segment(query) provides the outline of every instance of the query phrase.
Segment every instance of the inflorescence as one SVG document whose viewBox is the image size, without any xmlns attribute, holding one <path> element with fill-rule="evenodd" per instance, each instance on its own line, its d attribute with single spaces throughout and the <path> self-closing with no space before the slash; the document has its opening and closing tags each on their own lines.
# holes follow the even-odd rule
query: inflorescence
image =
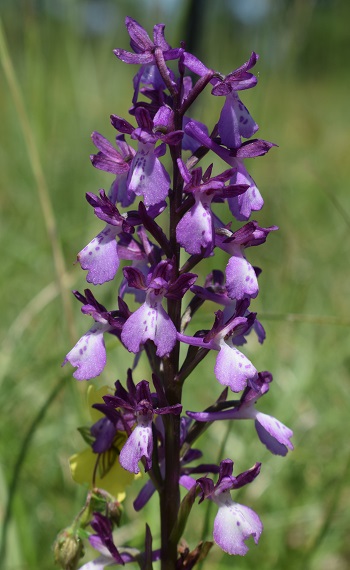
<svg viewBox="0 0 350 570">
<path fill-rule="evenodd" d="M 83 566 L 85 570 L 134 562 L 146 570 L 158 559 L 163 569 L 189 569 L 205 557 L 213 543 L 200 541 L 192 551 L 182 539 L 194 500 L 214 502 L 217 508 L 213 532 L 214 543 L 231 555 L 244 555 L 248 549 L 245 540 L 251 536 L 257 544 L 263 529 L 259 516 L 251 509 L 234 501 L 231 492 L 253 481 L 260 474 L 260 462 L 234 477 L 232 459 L 224 459 L 218 464 L 197 464 L 203 453 L 192 445 L 212 421 L 253 419 L 259 439 L 273 453 L 283 456 L 294 447 L 291 442 L 292 431 L 275 418 L 259 411 L 259 398 L 268 392 L 273 377 L 267 371 L 260 372 L 240 349 L 252 331 L 262 344 L 266 333 L 249 304 L 258 294 L 260 269 L 251 265 L 247 248 L 263 244 L 276 226 L 264 228 L 249 217 L 263 207 L 263 199 L 245 164 L 245 160 L 266 154 L 274 144 L 253 137 L 259 128 L 240 99 L 239 92 L 256 86 L 257 78 L 250 72 L 259 59 L 254 51 L 243 65 L 226 76 L 206 66 L 182 45 L 174 49 L 165 41 L 163 24 L 154 25 L 153 42 L 143 27 L 130 17 L 125 18 L 132 52 L 117 48 L 114 53 L 123 63 L 140 65 L 134 79 L 130 122 L 116 114 L 110 117 L 116 133 L 114 144 L 95 131 L 91 138 L 98 151 L 90 157 L 94 167 L 110 173 L 114 179 L 107 195 L 102 188 L 98 194 L 87 193 L 86 199 L 105 226 L 77 256 L 89 284 L 97 287 L 122 275 L 117 307 L 107 310 L 89 289 L 73 293 L 82 304 L 81 312 L 93 318 L 93 324 L 64 359 L 74 367 L 76 380 L 89 380 L 101 374 L 106 364 L 105 334 L 112 334 L 135 357 L 133 369 L 126 370 L 126 385 L 117 380 L 113 389 L 89 390 L 89 399 L 95 421 L 91 427 L 79 429 L 89 447 L 70 459 L 74 479 L 91 487 L 85 504 L 73 523 L 58 536 L 55 546 L 56 560 L 65 568 L 76 569 L 83 552 L 85 538 L 101 556 Z M 112 530 L 120 521 L 125 492 L 141 470 L 149 476 L 134 502 L 135 511 L 140 511 L 156 492 L 160 499 L 160 546 L 154 550 L 151 529 L 146 525 L 144 549 L 140 551 L 115 543 Z M 186 381 L 200 362 L 211 352 L 215 354 L 213 376 L 224 388 L 217 401 L 202 412 L 182 412 L 182 393 Z M 217 123 L 211 129 L 191 117 L 191 107 L 206 87 L 224 103 Z M 207 301 L 218 304 L 210 330 L 199 330 L 191 336 L 186 330 L 189 324 L 194 331 L 196 312 Z M 206 261 L 219 249 L 227 254 L 227 268 L 213 270 L 202 280 L 193 270 Z M 133 381 L 139 359 L 149 359 L 150 380 Z M 216 164 L 223 163 L 223 171 L 215 175 L 212 162 L 204 171 L 197 163 L 213 154 Z M 180 360 L 180 343 L 185 347 L 186 356 Z M 187 490 L 181 502 L 180 486 Z M 227 221 L 227 203 L 232 216 Z M 241 223 L 232 228 L 232 218 Z M 127 305 L 132 297 L 133 312 Z"/>
</svg>

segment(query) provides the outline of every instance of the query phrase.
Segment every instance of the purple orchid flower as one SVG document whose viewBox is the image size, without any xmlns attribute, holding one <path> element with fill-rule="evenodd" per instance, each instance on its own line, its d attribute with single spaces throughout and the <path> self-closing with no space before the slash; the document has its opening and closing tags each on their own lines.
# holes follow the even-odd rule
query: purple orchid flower
<svg viewBox="0 0 350 570">
<path fill-rule="evenodd" d="M 119 565 L 124 565 L 131 562 L 136 562 L 145 554 L 133 549 L 122 548 L 118 550 L 114 543 L 112 532 L 113 526 L 110 520 L 104 515 L 98 512 L 94 512 L 90 525 L 96 534 L 91 534 L 88 539 L 92 547 L 102 554 L 98 558 L 83 565 L 79 570 L 103 570 L 107 567 Z M 159 560 L 160 554 L 159 550 L 149 552 L 150 558 L 153 562 Z M 148 538 L 149 545 L 147 542 L 147 534 L 146 537 L 146 550 L 150 548 L 152 541 Z"/>
<path fill-rule="evenodd" d="M 163 260 L 149 273 L 146 279 L 140 271 L 131 267 L 123 268 L 124 275 L 130 287 L 145 290 L 146 298 L 142 306 L 129 317 L 123 327 L 121 338 L 123 343 L 130 352 L 138 353 L 141 346 L 148 340 L 152 340 L 157 348 L 157 356 L 163 356 L 171 352 L 176 342 L 176 327 L 162 306 L 162 297 L 173 298 L 181 298 L 193 284 L 197 276 L 193 274 L 183 274 L 177 280 L 170 284 L 169 283 L 173 269 L 172 264 L 167 260 Z"/>
<path fill-rule="evenodd" d="M 91 315 L 95 321 L 94 326 L 89 329 L 80 339 L 70 352 L 66 356 L 62 366 L 68 362 L 77 369 L 72 375 L 78 380 L 88 380 L 101 374 L 106 364 L 106 352 L 103 335 L 107 333 L 113 334 L 120 337 L 122 326 L 125 321 L 125 314 L 123 317 L 120 312 L 108 312 L 104 306 L 97 302 L 91 291 L 87 289 L 85 291 L 85 297 L 76 291 L 72 291 L 76 297 L 83 305 L 81 311 L 85 314 Z"/>
<path fill-rule="evenodd" d="M 206 477 L 201 478 L 196 481 L 189 477 L 182 479 L 182 483 L 187 489 L 191 489 L 194 485 L 198 484 L 201 488 L 201 502 L 205 499 L 211 500 L 217 504 L 218 508 L 218 512 L 214 521 L 213 537 L 216 544 L 225 552 L 232 555 L 243 555 L 247 554 L 248 548 L 245 542 L 249 537 L 253 537 L 255 544 L 258 544 L 263 528 L 261 521 L 257 514 L 251 509 L 233 501 L 230 492 L 231 489 L 237 489 L 250 483 L 259 475 L 261 464 L 257 463 L 250 469 L 240 474 L 236 477 L 232 476 L 233 468 L 233 462 L 229 459 L 221 461 L 218 482 L 214 485 L 212 480 Z"/>
<path fill-rule="evenodd" d="M 229 198 L 228 203 L 231 211 L 238 221 L 243 221 L 249 219 L 252 211 L 258 211 L 263 207 L 264 201 L 254 181 L 247 171 L 244 165 L 243 160 L 247 158 L 253 158 L 267 153 L 275 145 L 267 141 L 257 139 L 245 142 L 239 148 L 230 150 L 221 146 L 209 137 L 195 121 L 189 121 L 184 128 L 186 134 L 195 139 L 202 145 L 212 150 L 229 165 L 236 168 L 236 172 L 233 176 L 230 182 L 233 184 L 246 184 L 249 186 L 246 192 L 236 197 Z"/>
<path fill-rule="evenodd" d="M 115 414 L 115 408 L 121 408 L 126 412 L 133 415 L 134 419 L 135 427 L 132 432 L 130 429 L 130 419 L 126 427 L 129 433 L 129 437 L 120 452 L 119 459 L 120 463 L 124 469 L 133 473 L 139 473 L 140 470 L 138 464 L 140 460 L 144 458 L 145 464 L 145 472 L 152 468 L 153 437 L 152 428 L 154 415 L 174 414 L 176 415 L 180 414 L 183 407 L 179 404 L 172 406 L 157 407 L 158 400 L 152 397 L 149 387 L 149 383 L 144 380 L 140 382 L 135 386 L 132 380 L 131 373 L 129 370 L 128 379 L 128 383 L 129 393 L 121 387 L 120 383 L 116 385 L 116 394 L 104 396 L 105 405 L 96 404 L 95 407 L 109 416 Z M 155 388 L 159 390 L 158 384 Z"/>
<path fill-rule="evenodd" d="M 135 110 L 135 115 L 138 125 L 137 129 L 125 120 L 115 115 L 111 115 L 111 121 L 113 126 L 118 130 L 123 133 L 129 134 L 132 138 L 138 141 L 138 149 L 131 163 L 127 184 L 129 193 L 132 192 L 139 196 L 142 195 L 146 206 L 154 205 L 162 201 L 167 197 L 170 185 L 170 178 L 164 167 L 159 160 L 159 157 L 164 155 L 166 148 L 163 143 L 155 149 L 156 143 L 160 140 L 167 144 L 172 145 L 176 144 L 181 141 L 183 135 L 183 131 L 175 131 L 170 128 L 173 112 L 166 107 L 161 107 L 153 120 L 148 110 L 143 107 L 137 107 Z M 169 134 L 163 130 L 167 130 L 169 124 Z"/>
<path fill-rule="evenodd" d="M 268 234 L 272 231 L 278 230 L 278 226 L 272 226 L 268 228 L 261 228 L 256 221 L 251 221 L 235 232 L 222 228 L 218 230 L 215 241 L 216 245 L 231 255 L 228 263 L 226 267 L 226 281 L 227 293 L 231 299 L 241 300 L 246 297 L 253 298 L 257 296 L 259 289 L 256 272 L 252 266 L 245 257 L 243 252 L 246 247 L 255 246 L 259 245 L 265 242 Z"/>
<path fill-rule="evenodd" d="M 112 184 L 109 194 L 109 198 L 113 204 L 119 203 L 124 207 L 129 206 L 134 200 L 136 195 L 131 192 L 127 194 L 127 178 L 130 167 L 130 163 L 135 155 L 135 150 L 125 142 L 124 136 L 120 135 L 116 137 L 116 143 L 118 147 L 118 152 L 110 142 L 97 132 L 92 132 L 92 141 L 100 152 L 90 155 L 90 159 L 94 167 L 104 171 L 112 173 L 116 175 L 115 181 Z"/>
<path fill-rule="evenodd" d="M 196 481 L 201 486 L 202 494 L 201 500 L 210 499 L 218 505 L 218 512 L 214 521 L 213 538 L 217 545 L 226 552 L 232 555 L 245 555 L 248 550 L 244 540 L 252 536 L 256 545 L 259 541 L 263 526 L 257 514 L 251 509 L 232 500 L 230 492 L 231 489 L 237 489 L 253 481 L 259 475 L 261 464 L 257 463 L 249 470 L 242 473 L 236 477 L 232 476 L 233 464 L 231 460 L 227 459 L 221 462 L 218 482 L 214 485 L 212 480 L 208 478 L 202 478 Z"/>
<path fill-rule="evenodd" d="M 184 49 L 178 48 L 172 49 L 166 41 L 164 37 L 165 24 L 156 24 L 153 29 L 153 43 L 145 29 L 135 20 L 130 17 L 125 17 L 125 24 L 130 37 L 130 45 L 135 53 L 129 52 L 123 49 L 115 49 L 114 54 L 122 61 L 129 64 L 156 64 L 155 53 L 157 49 L 162 51 L 165 60 L 172 60 L 177 59 Z"/>
<path fill-rule="evenodd" d="M 116 241 L 116 237 L 122 233 L 130 233 L 134 232 L 134 228 L 127 222 L 126 215 L 121 215 L 113 203 L 106 195 L 104 191 L 100 189 L 100 198 L 91 193 L 86 193 L 86 199 L 94 209 L 95 215 L 107 223 L 104 229 L 86 246 L 79 253 L 77 257 L 82 269 L 89 271 L 86 278 L 89 283 L 96 285 L 102 284 L 113 279 L 119 267 L 120 262 L 118 252 L 118 247 Z"/>
<path fill-rule="evenodd" d="M 223 306 L 223 316 L 224 322 L 227 322 L 235 313 L 247 317 L 251 314 L 248 310 L 249 302 L 247 298 L 243 301 L 238 302 L 241 305 L 237 306 L 237 301 L 228 297 L 227 290 L 225 283 L 224 274 L 219 270 L 213 270 L 207 277 L 205 281 L 204 287 L 195 285 L 191 287 L 191 292 L 195 294 L 197 298 L 201 298 L 203 303 L 206 300 L 211 301 Z M 259 320 L 256 317 L 252 325 L 244 334 L 235 336 L 232 339 L 232 344 L 239 347 L 247 343 L 246 337 L 253 329 L 257 336 L 259 343 L 262 344 L 266 337 L 265 329 Z M 243 307 L 242 303 L 244 303 L 243 313 L 241 307 Z M 255 270 L 257 273 L 257 268 Z"/>
<path fill-rule="evenodd" d="M 202 176 L 202 168 L 196 168 L 190 173 L 183 162 L 179 158 L 178 163 L 181 174 L 185 182 L 184 192 L 192 195 L 194 199 L 195 203 L 181 219 L 177 226 L 176 233 L 177 240 L 186 251 L 191 254 L 198 254 L 205 251 L 205 256 L 211 255 L 214 245 L 214 227 L 211 209 L 211 202 L 216 197 L 227 197 L 237 195 L 245 191 L 248 186 L 235 186 L 233 185 L 225 186 L 225 182 L 231 178 L 235 169 L 230 169 L 217 176 L 211 178 L 212 164 Z"/>
<path fill-rule="evenodd" d="M 141 226 L 136 230 L 141 243 L 135 242 L 137 248 L 137 254 L 134 255 L 131 267 L 136 269 L 142 273 L 146 279 L 150 271 L 150 266 L 154 266 L 161 261 L 161 249 L 149 240 L 144 228 Z M 119 290 L 120 297 L 123 298 L 127 294 L 133 294 L 136 302 L 141 304 L 145 302 L 146 296 L 146 291 L 129 285 L 126 277 L 123 277 Z M 122 255 L 125 255 L 125 259 L 130 259 L 128 251 Z M 128 244 L 126 244 L 126 248 L 128 248 Z"/>
<path fill-rule="evenodd" d="M 186 412 L 189 417 L 201 422 L 209 422 L 218 420 L 233 419 L 253 419 L 255 423 L 255 428 L 262 443 L 274 454 L 284 456 L 288 453 L 288 449 L 293 450 L 293 446 L 290 440 L 294 433 L 291 430 L 275 418 L 259 411 L 255 409 L 255 405 L 260 397 L 269 391 L 269 384 L 272 380 L 272 375 L 268 372 L 261 372 L 253 382 L 245 390 L 238 405 L 230 409 L 214 412 Z"/>
<path fill-rule="evenodd" d="M 140 64 L 141 68 L 134 79 L 134 86 L 135 90 L 133 100 L 134 103 L 137 98 L 139 86 L 141 81 L 149 71 L 146 66 L 150 64 L 157 67 L 159 74 L 165 83 L 172 91 L 176 84 L 174 80 L 174 74 L 166 65 L 164 61 L 178 59 L 185 49 L 181 48 L 172 49 L 165 39 L 164 34 L 165 24 L 156 24 L 153 29 L 153 43 L 145 29 L 135 20 L 127 16 L 125 22 L 130 38 L 130 45 L 135 53 L 129 52 L 123 49 L 118 49 L 114 50 L 114 54 L 122 61 L 129 64 Z M 159 83 L 158 73 L 151 70 L 152 80 L 152 84 Z"/>
<path fill-rule="evenodd" d="M 215 313 L 216 317 L 212 329 L 203 337 L 191 337 L 177 332 L 177 339 L 185 343 L 207 349 L 218 350 L 214 372 L 217 379 L 222 385 L 228 386 L 234 392 L 238 392 L 245 388 L 248 380 L 253 380 L 257 375 L 257 371 L 249 359 L 234 346 L 232 342 L 232 337 L 244 334 L 252 325 L 256 315 L 251 312 L 248 317 L 238 316 L 237 312 L 226 324 L 223 320 L 223 312 L 219 310 Z"/>
<path fill-rule="evenodd" d="M 57 561 L 69 564 L 63 549 L 71 538 L 78 549 L 72 562 L 73 566 L 82 552 L 81 539 L 91 518 L 90 544 L 100 552 L 99 558 L 84 565 L 82 570 L 94 570 L 134 562 L 144 569 L 152 568 L 152 561 L 162 558 L 162 563 L 178 570 L 190 569 L 207 554 L 213 542 L 200 543 L 192 552 L 179 541 L 196 496 L 213 501 L 218 507 L 213 529 L 214 542 L 231 555 L 245 555 L 248 549 L 246 542 L 251 536 L 257 545 L 263 529 L 259 516 L 248 507 L 234 502 L 230 492 L 253 481 L 260 472 L 260 463 L 233 477 L 233 462 L 228 458 L 218 465 L 200 464 L 202 452 L 191 447 L 210 423 L 219 419 L 253 419 L 260 440 L 273 454 L 286 455 L 292 448 L 292 431 L 276 419 L 256 409 L 258 399 L 269 390 L 272 377 L 267 371 L 259 373 L 253 364 L 237 347 L 246 343 L 246 337 L 254 329 L 261 344 L 265 338 L 265 331 L 249 307 L 259 291 L 258 278 L 261 270 L 249 263 L 244 249 L 264 243 L 275 226 L 265 228 L 250 220 L 252 212 L 263 208 L 263 198 L 245 166 L 245 159 L 265 155 L 274 144 L 253 137 L 259 128 L 240 98 L 240 92 L 256 86 L 257 78 L 251 71 L 259 59 L 254 51 L 244 64 L 225 76 L 207 67 L 181 45 L 173 50 L 164 37 L 164 24 L 154 25 L 152 38 L 136 20 L 127 16 L 125 22 L 130 38 L 131 51 L 117 49 L 113 52 L 120 61 L 141 66 L 134 77 L 130 122 L 117 115 L 111 115 L 111 123 L 118 133 L 112 143 L 95 131 L 91 136 L 96 149 L 90 158 L 94 167 L 112 174 L 114 179 L 107 197 L 102 189 L 98 195 L 87 193 L 86 198 L 106 227 L 77 255 L 81 266 L 87 273 L 87 282 L 98 285 L 114 279 L 122 259 L 127 261 L 119 289 L 118 310 L 109 311 L 95 299 L 90 290 L 74 294 L 83 305 L 82 312 L 91 316 L 95 323 L 66 356 L 63 364 L 70 363 L 78 380 L 89 379 L 99 375 L 106 364 L 105 333 L 114 334 L 134 355 L 134 366 L 143 354 L 149 359 L 155 393 L 146 379 L 134 384 L 130 368 L 125 389 L 117 379 L 114 394 L 103 395 L 103 403 L 93 404 L 104 415 L 89 428 L 81 428 L 81 433 L 96 455 L 92 481 L 93 490 L 81 512 L 59 541 L 55 550 Z M 138 512 L 157 490 L 160 499 L 161 551 L 152 551 L 152 533 L 146 524 L 145 552 L 115 546 L 112 528 L 121 521 L 119 505 L 106 491 L 94 487 L 112 467 L 118 466 L 127 477 L 133 477 L 143 469 L 149 476 L 133 504 Z M 189 411 L 182 419 L 182 390 L 186 379 L 211 349 L 215 351 L 214 375 L 225 388 L 216 403 L 202 412 Z M 213 96 L 224 97 L 221 113 L 210 135 L 207 126 L 190 118 L 192 105 L 210 83 Z M 198 275 L 189 273 L 202 259 L 213 255 L 218 247 L 229 255 L 225 273 L 215 270 L 206 278 L 203 288 L 195 284 Z M 208 300 L 219 304 L 212 329 L 185 334 L 197 310 Z M 234 217 L 246 224 L 239 229 L 221 221 L 211 203 L 227 203 Z M 224 172 L 213 175 L 213 164 L 202 171 L 198 164 L 210 150 L 226 163 Z M 124 300 L 126 294 L 133 295 L 137 308 L 131 312 Z M 172 173 L 163 165 L 168 144 Z M 192 297 L 184 313 L 182 299 L 190 289 Z M 130 206 L 136 200 L 138 207 L 124 214 L 116 208 Z M 180 503 L 179 485 L 191 490 Z M 228 389 L 240 394 L 236 400 L 227 401 Z M 168 217 L 164 226 L 156 218 L 163 211 Z M 180 342 L 190 345 L 183 360 Z M 196 82 L 185 75 L 188 69 L 197 75 Z M 212 481 L 214 472 L 219 474 L 217 482 Z"/>
<path fill-rule="evenodd" d="M 247 72 L 256 64 L 259 56 L 253 51 L 249 59 L 240 67 L 224 77 L 219 74 L 215 74 L 211 81 L 214 86 L 211 93 L 216 96 L 226 96 L 225 101 L 218 124 L 218 130 L 222 143 L 230 148 L 239 148 L 241 145 L 241 137 L 250 138 L 259 128 L 238 96 L 237 91 L 251 88 L 255 86 L 257 82 L 257 78 L 252 74 Z M 209 69 L 193 55 L 186 52 L 183 57 L 185 66 L 195 73 L 203 77 L 209 72 Z"/>
<path fill-rule="evenodd" d="M 218 131 L 222 144 L 230 148 L 239 148 L 241 145 L 241 137 L 249 138 L 257 132 L 259 128 L 251 116 L 248 110 L 244 105 L 237 94 L 234 91 L 226 96 L 225 102 L 221 112 L 218 124 Z"/>
<path fill-rule="evenodd" d="M 250 59 L 237 69 L 225 77 L 222 81 L 215 78 L 217 82 L 212 91 L 212 95 L 225 96 L 225 102 L 219 118 L 218 129 L 222 144 L 230 148 L 239 148 L 241 145 L 241 137 L 249 138 L 255 134 L 259 128 L 238 96 L 237 91 L 254 87 L 257 82 L 257 78 L 252 74 L 247 72 L 256 64 L 259 56 L 254 52 L 252 52 Z"/>
</svg>

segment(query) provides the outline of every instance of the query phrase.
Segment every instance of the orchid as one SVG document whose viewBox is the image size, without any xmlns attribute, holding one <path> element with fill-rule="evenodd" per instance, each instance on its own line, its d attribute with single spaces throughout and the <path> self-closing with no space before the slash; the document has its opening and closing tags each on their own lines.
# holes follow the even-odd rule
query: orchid
<svg viewBox="0 0 350 570">
<path fill-rule="evenodd" d="M 148 471 L 152 466 L 153 438 L 152 425 L 154 414 L 162 415 L 165 414 L 180 414 L 182 409 L 181 405 L 177 404 L 173 406 L 157 407 L 153 407 L 153 401 L 147 381 L 142 381 L 134 386 L 131 375 L 131 371 L 129 371 L 129 386 L 130 394 L 123 393 L 123 397 L 119 396 L 120 388 L 118 384 L 115 396 L 104 396 L 107 407 L 118 408 L 120 407 L 132 413 L 135 420 L 135 429 L 130 433 L 126 442 L 120 451 L 119 460 L 123 468 L 133 473 L 140 473 L 138 463 L 141 459 L 145 459 L 145 471 Z M 99 409 L 104 411 L 107 414 L 112 412 L 101 406 L 100 405 Z"/>
<path fill-rule="evenodd" d="M 285 456 L 289 449 L 293 451 L 293 445 L 290 440 L 293 434 L 291 430 L 274 417 L 256 410 L 255 405 L 260 397 L 268 392 L 269 388 L 269 384 L 272 380 L 272 375 L 268 372 L 260 372 L 249 387 L 247 386 L 241 397 L 240 401 L 230 409 L 225 406 L 225 410 L 220 411 L 194 412 L 187 412 L 187 416 L 200 422 L 209 422 L 228 419 L 233 420 L 246 419 L 250 419 L 254 420 L 257 433 L 261 441 L 273 454 Z"/>
<path fill-rule="evenodd" d="M 251 327 L 255 317 L 255 314 L 250 314 L 248 318 L 239 316 L 236 314 L 226 323 L 223 322 L 223 311 L 217 311 L 215 321 L 211 330 L 203 337 L 191 337 L 178 333 L 178 339 L 186 343 L 207 349 L 213 349 L 218 351 L 214 370 L 216 378 L 221 384 L 229 386 L 232 391 L 237 392 L 241 391 L 246 385 L 248 380 L 254 379 L 257 375 L 257 370 L 245 355 L 233 346 L 232 339 L 236 335 L 243 335 Z"/>
<path fill-rule="evenodd" d="M 105 226 L 77 255 L 89 285 L 100 287 L 101 295 L 112 284 L 107 310 L 90 289 L 72 292 L 82 304 L 82 312 L 95 322 L 67 354 L 63 363 L 72 365 L 76 380 L 90 380 L 106 372 L 107 353 L 117 341 L 120 349 L 133 353 L 133 368 L 127 368 L 125 387 L 119 379 L 88 403 L 94 416 L 92 426 L 79 429 L 89 447 L 71 458 L 72 478 L 89 486 L 86 502 L 69 529 L 59 535 L 55 549 L 57 561 L 76 569 L 86 539 L 100 556 L 82 566 L 82 570 L 99 570 L 136 561 L 142 570 L 152 570 L 154 560 L 160 560 L 161 570 L 189 570 L 207 555 L 214 542 L 205 542 L 199 533 L 197 545 L 193 549 L 181 542 L 197 496 L 200 504 L 208 500 L 218 506 L 212 536 L 217 547 L 232 555 L 246 555 L 249 536 L 258 544 L 264 526 L 254 510 L 236 502 L 230 493 L 253 481 L 260 474 L 261 463 L 233 477 L 233 460 L 218 456 L 215 463 L 206 460 L 204 451 L 193 444 L 213 422 L 225 420 L 253 420 L 261 442 L 275 455 L 285 456 L 293 447 L 291 430 L 274 417 L 258 410 L 258 399 L 268 392 L 273 377 L 270 372 L 258 372 L 250 345 L 252 330 L 261 345 L 267 335 L 253 307 L 259 292 L 261 269 L 250 262 L 249 248 L 261 246 L 278 226 L 263 227 L 250 216 L 262 209 L 264 201 L 245 164 L 249 159 L 265 155 L 275 144 L 253 137 L 259 128 L 242 101 L 245 91 L 258 83 L 251 70 L 259 60 L 255 52 L 239 67 L 226 75 L 209 68 L 187 49 L 184 43 L 173 49 L 164 37 L 164 24 L 155 24 L 152 37 L 133 17 L 125 18 L 132 52 L 121 48 L 113 50 L 119 61 L 139 66 L 134 77 L 129 120 L 114 113 L 109 118 L 117 134 L 113 143 L 96 131 L 91 136 L 97 151 L 89 157 L 93 166 L 114 176 L 109 191 L 87 192 L 86 199 Z M 151 529 L 146 525 L 144 550 L 130 549 L 127 539 L 119 541 L 112 531 L 124 520 L 120 502 L 133 491 L 134 478 L 143 476 L 143 484 L 132 504 L 139 514 L 155 494 L 159 496 L 160 545 L 154 547 Z M 203 411 L 181 411 L 188 378 L 207 355 L 215 355 L 215 361 L 208 365 L 209 373 L 223 387 L 221 395 Z M 215 124 L 207 125 L 192 118 L 192 106 L 206 88 L 223 103 Z M 216 304 L 212 328 L 203 331 L 197 310 Z M 114 363 L 117 378 L 125 362 L 120 357 Z M 240 460 L 249 461 L 256 448 L 252 445 Z M 226 268 L 217 261 L 219 249 L 226 255 Z M 205 398 L 208 375 L 200 380 Z M 209 167 L 197 165 L 208 153 Z M 188 491 L 181 501 L 180 486 Z M 106 348 L 105 335 L 113 337 Z M 209 476 L 219 474 L 216 484 Z M 233 392 L 238 399 L 228 399 Z M 188 71 L 198 77 L 194 81 Z"/>
<path fill-rule="evenodd" d="M 98 376 L 104 369 L 106 362 L 106 352 L 104 340 L 104 334 L 108 333 L 119 336 L 121 331 L 123 318 L 120 312 L 108 312 L 102 304 L 98 303 L 91 291 L 87 289 L 84 296 L 76 291 L 74 293 L 78 300 L 83 303 L 82 312 L 93 317 L 95 323 L 83 336 L 66 356 L 62 366 L 68 362 L 77 368 L 74 377 L 79 380 L 87 380 Z"/>
</svg>

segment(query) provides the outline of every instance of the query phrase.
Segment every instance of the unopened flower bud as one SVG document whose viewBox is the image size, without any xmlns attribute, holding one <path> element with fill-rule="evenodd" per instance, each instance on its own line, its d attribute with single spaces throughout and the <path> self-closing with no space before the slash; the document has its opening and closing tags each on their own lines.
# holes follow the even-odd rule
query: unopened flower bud
<svg viewBox="0 0 350 570">
<path fill-rule="evenodd" d="M 63 570 L 76 570 L 80 559 L 84 554 L 83 544 L 80 538 L 68 527 L 59 533 L 54 544 L 54 552 L 55 562 L 60 565 Z"/>
<path fill-rule="evenodd" d="M 108 502 L 107 507 L 108 518 L 112 521 L 111 522 L 117 526 L 119 526 L 122 513 L 122 508 L 121 504 L 117 501 L 110 501 L 112 502 Z"/>
</svg>

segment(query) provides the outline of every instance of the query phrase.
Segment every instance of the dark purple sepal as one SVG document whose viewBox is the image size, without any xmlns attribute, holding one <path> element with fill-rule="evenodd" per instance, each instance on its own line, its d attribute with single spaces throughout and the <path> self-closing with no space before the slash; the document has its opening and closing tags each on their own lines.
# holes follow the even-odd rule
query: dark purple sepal
<svg viewBox="0 0 350 570">
<path fill-rule="evenodd" d="M 147 288 L 145 277 L 141 271 L 136 268 L 129 266 L 123 268 L 123 273 L 128 283 L 129 287 L 132 287 L 137 289 L 146 290 Z"/>
<path fill-rule="evenodd" d="M 90 428 L 90 433 L 95 439 L 92 445 L 93 452 L 98 454 L 103 453 L 111 448 L 116 434 L 116 428 L 115 424 L 106 417 L 100 419 L 94 424 Z"/>
<path fill-rule="evenodd" d="M 134 127 L 127 121 L 121 117 L 113 114 L 110 117 L 111 123 L 113 127 L 117 130 L 122 133 L 131 135 L 134 131 Z"/>
<path fill-rule="evenodd" d="M 118 297 L 118 311 L 121 317 L 126 319 L 132 314 L 128 307 L 127 303 L 119 296 Z"/>
<path fill-rule="evenodd" d="M 169 241 L 166 236 L 162 228 L 156 223 L 152 214 L 158 212 L 161 204 L 155 204 L 154 206 L 150 206 L 147 211 L 143 202 L 140 202 L 138 212 L 145 229 L 150 232 L 153 237 L 163 249 L 166 255 L 171 255 L 172 253 Z M 148 212 L 151 210 L 151 213 Z"/>
<path fill-rule="evenodd" d="M 109 519 L 100 513 L 95 512 L 92 520 L 90 523 L 90 525 L 95 532 L 97 537 L 99 538 L 101 542 L 108 550 L 117 564 L 124 565 L 124 562 L 115 545 L 113 541 L 112 531 L 113 527 Z M 90 542 L 93 547 L 93 536 L 90 537 Z"/>
<path fill-rule="evenodd" d="M 100 412 L 104 414 L 105 418 L 103 419 L 108 419 L 109 422 L 114 425 L 114 429 L 120 431 L 126 431 L 128 435 L 131 432 L 131 428 L 135 420 L 132 417 L 132 422 L 130 426 L 125 420 L 125 415 L 121 414 L 118 410 L 109 405 L 105 403 L 95 403 L 92 407 Z"/>
<path fill-rule="evenodd" d="M 90 305 L 95 308 L 96 311 L 102 313 L 107 312 L 107 309 L 101 304 L 100 304 L 89 289 L 84 289 L 85 296 L 80 293 L 79 291 L 75 290 L 71 291 L 77 299 L 84 305 Z"/>
<path fill-rule="evenodd" d="M 129 165 L 126 159 L 129 153 L 127 154 L 118 152 L 110 142 L 98 132 L 93 132 L 91 136 L 93 142 L 100 152 L 90 155 L 90 159 L 94 167 L 115 174 L 121 174 L 127 172 L 129 169 Z M 121 147 L 121 143 L 117 140 L 117 144 Z"/>
<path fill-rule="evenodd" d="M 261 467 L 261 463 L 257 462 L 253 467 L 248 470 L 241 473 L 234 478 L 234 482 L 232 488 L 234 489 L 238 489 L 250 483 L 259 475 Z"/>
<path fill-rule="evenodd" d="M 240 402 L 240 407 L 244 405 L 253 404 L 262 396 L 269 391 L 269 385 L 273 380 L 272 374 L 268 371 L 261 371 L 258 375 L 252 382 L 251 386 L 247 386 L 242 395 Z"/>
<path fill-rule="evenodd" d="M 106 195 L 104 190 L 102 188 L 100 191 L 100 197 L 90 192 L 86 193 L 86 199 L 90 205 L 94 208 L 94 212 L 97 217 L 102 220 L 111 225 L 116 226 L 121 226 L 122 230 L 126 233 L 134 233 L 134 228 L 127 221 L 125 217 L 121 215 L 119 211 L 113 203 L 109 199 Z"/>
<path fill-rule="evenodd" d="M 214 484 L 212 480 L 207 477 L 202 477 L 197 480 L 197 484 L 200 486 L 201 490 L 201 496 L 199 502 L 200 504 L 205 498 L 210 497 L 214 490 Z"/>
<path fill-rule="evenodd" d="M 230 151 L 230 155 L 240 159 L 253 158 L 264 155 L 273 147 L 278 146 L 274 143 L 260 139 L 254 139 L 247 141 L 243 142 L 241 146 L 233 151 Z"/>
<path fill-rule="evenodd" d="M 152 118 L 147 108 L 140 106 L 135 109 L 135 116 L 138 126 L 141 131 L 145 131 L 150 133 L 153 129 L 153 125 L 154 125 Z M 153 141 L 143 141 L 146 142 L 155 142 Z"/>
<path fill-rule="evenodd" d="M 164 296 L 168 298 L 177 300 L 183 297 L 190 287 L 192 287 L 198 277 L 198 275 L 190 273 L 185 273 L 180 275 L 176 281 L 170 284 L 167 292 Z"/>
<path fill-rule="evenodd" d="M 233 91 L 244 90 L 254 87 L 257 83 L 257 78 L 252 74 L 247 72 L 257 63 L 259 56 L 253 51 L 248 61 L 243 64 L 240 68 L 238 68 L 226 76 L 222 81 L 218 79 L 214 78 L 212 83 L 217 83 L 212 90 L 212 94 L 216 96 L 226 96 Z"/>
</svg>

